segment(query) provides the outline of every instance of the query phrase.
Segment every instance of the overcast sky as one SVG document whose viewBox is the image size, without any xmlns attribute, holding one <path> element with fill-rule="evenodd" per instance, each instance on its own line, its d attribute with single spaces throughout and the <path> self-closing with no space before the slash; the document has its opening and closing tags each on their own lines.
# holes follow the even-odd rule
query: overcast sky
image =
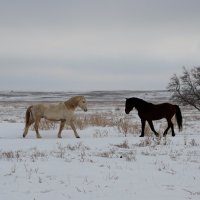
<svg viewBox="0 0 200 200">
<path fill-rule="evenodd" d="M 181 75 L 183 66 L 189 69 L 195 66 L 200 66 L 200 0 L 194 0 L 89 0 L 0 0 L 0 90 L 20 90 L 61 91 L 110 90 L 128 89 L 137 90 L 150 90 L 165 89 L 170 79 L 173 74 Z"/>
</svg>

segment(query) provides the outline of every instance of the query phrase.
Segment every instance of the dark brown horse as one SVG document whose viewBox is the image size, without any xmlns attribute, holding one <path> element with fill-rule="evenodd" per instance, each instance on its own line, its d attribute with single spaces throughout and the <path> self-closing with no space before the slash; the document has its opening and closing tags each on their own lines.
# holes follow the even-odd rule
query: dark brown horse
<svg viewBox="0 0 200 200">
<path fill-rule="evenodd" d="M 144 137 L 144 131 L 146 120 L 149 124 L 151 129 L 155 134 L 157 136 L 159 136 L 159 134 L 155 131 L 152 120 L 158 120 L 164 118 L 166 118 L 168 125 L 167 129 L 165 130 L 163 136 L 166 136 L 169 129 L 171 128 L 172 132 L 172 136 L 175 136 L 174 127 L 174 126 L 171 120 L 174 115 L 176 116 L 177 123 L 179 128 L 179 131 L 182 130 L 182 115 L 179 106 L 168 103 L 157 104 L 157 105 L 150 103 L 138 98 L 133 98 L 126 99 L 125 109 L 125 113 L 128 114 L 129 114 L 131 110 L 135 107 L 137 109 L 139 117 L 140 117 L 142 126 L 142 131 L 140 137 Z"/>
</svg>

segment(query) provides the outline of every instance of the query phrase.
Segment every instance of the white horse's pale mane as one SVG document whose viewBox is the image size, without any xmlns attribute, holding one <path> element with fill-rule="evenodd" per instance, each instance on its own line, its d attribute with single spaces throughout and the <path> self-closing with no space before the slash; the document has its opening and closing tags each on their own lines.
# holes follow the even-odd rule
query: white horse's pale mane
<svg viewBox="0 0 200 200">
<path fill-rule="evenodd" d="M 65 106 L 69 109 L 73 109 L 72 110 L 76 108 L 77 107 L 80 100 L 81 98 L 82 100 L 83 96 L 77 96 L 73 97 L 68 100 L 64 102 Z"/>
</svg>

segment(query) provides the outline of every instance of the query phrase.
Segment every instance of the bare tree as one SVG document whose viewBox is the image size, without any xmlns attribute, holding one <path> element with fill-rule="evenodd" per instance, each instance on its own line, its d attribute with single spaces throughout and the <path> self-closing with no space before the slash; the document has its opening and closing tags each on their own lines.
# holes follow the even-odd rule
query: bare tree
<svg viewBox="0 0 200 200">
<path fill-rule="evenodd" d="M 172 92 L 172 99 L 184 105 L 190 105 L 194 107 L 198 110 L 200 111 L 200 67 L 196 67 L 192 68 L 189 72 L 184 66 L 183 68 L 183 75 L 179 77 L 175 74 L 171 78 L 167 88 L 168 88 L 168 90 Z"/>
</svg>

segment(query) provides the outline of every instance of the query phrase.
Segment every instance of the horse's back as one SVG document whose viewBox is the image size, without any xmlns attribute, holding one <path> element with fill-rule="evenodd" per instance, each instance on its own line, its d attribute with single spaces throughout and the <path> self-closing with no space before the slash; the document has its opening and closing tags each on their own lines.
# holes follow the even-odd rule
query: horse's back
<svg viewBox="0 0 200 200">
<path fill-rule="evenodd" d="M 44 104 L 36 104 L 31 106 L 31 110 L 34 115 L 42 115 L 44 113 L 45 109 L 45 108 Z"/>
<path fill-rule="evenodd" d="M 142 108 L 142 114 L 140 111 L 140 115 L 146 119 L 149 120 L 159 120 L 159 119 L 172 117 L 175 113 L 175 106 L 169 103 L 155 104 L 150 103 L 146 105 L 146 108 L 145 106 L 143 110 Z"/>
<path fill-rule="evenodd" d="M 160 104 L 155 104 L 155 105 L 164 109 L 171 108 L 175 107 L 174 106 L 173 104 L 167 103 L 162 103 Z"/>
<path fill-rule="evenodd" d="M 52 104 L 44 105 L 44 117 L 48 119 L 55 120 L 53 119 L 58 120 L 64 119 L 66 118 L 68 113 L 66 108 L 64 104 L 65 103 L 60 103 L 56 104 Z"/>
<path fill-rule="evenodd" d="M 41 118 L 44 118 L 52 120 L 58 120 L 65 119 L 67 117 L 66 114 L 66 108 L 64 104 L 65 103 L 60 103 L 56 104 L 52 103 L 45 103 L 47 104 L 43 103 L 45 104 L 37 104 L 32 107 L 32 112 L 33 110 L 34 115 L 36 115 Z"/>
<path fill-rule="evenodd" d="M 166 111 L 169 109 L 170 110 L 175 110 L 175 105 L 168 103 L 163 103 L 161 104 L 157 104 L 157 107 L 160 109 L 162 109 Z"/>
<path fill-rule="evenodd" d="M 163 104 L 159 104 L 155 105 L 155 112 L 156 112 L 158 116 L 159 114 L 161 118 L 164 118 L 173 117 L 174 113 L 175 115 L 176 110 L 175 106 L 173 104 L 167 103 L 161 103 Z"/>
<path fill-rule="evenodd" d="M 50 103 L 48 104 L 43 104 L 44 111 L 46 112 L 50 111 L 51 112 L 60 112 L 65 109 L 67 108 L 65 107 L 64 103 L 56 103 L 58 104 L 54 103 Z"/>
</svg>

